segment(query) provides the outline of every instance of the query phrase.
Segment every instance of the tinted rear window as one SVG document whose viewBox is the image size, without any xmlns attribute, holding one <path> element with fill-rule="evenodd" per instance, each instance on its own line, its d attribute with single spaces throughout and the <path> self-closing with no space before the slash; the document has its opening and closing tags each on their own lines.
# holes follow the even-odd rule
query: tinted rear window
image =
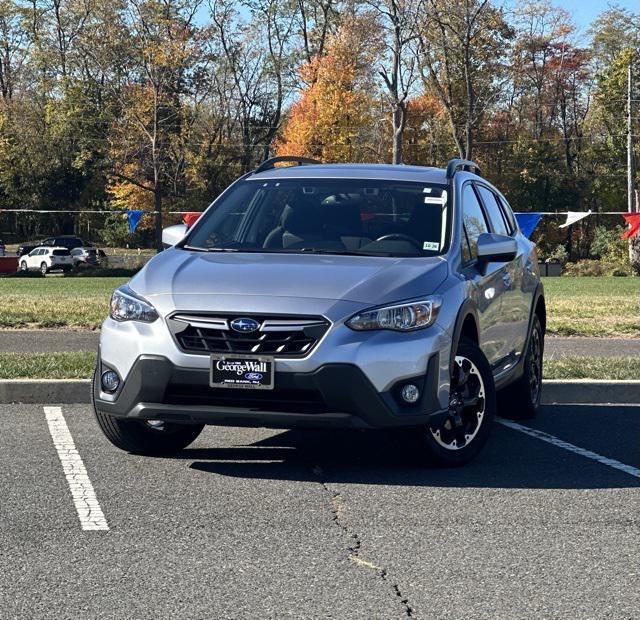
<svg viewBox="0 0 640 620">
<path fill-rule="evenodd" d="M 64 250 L 61 249 L 57 250 L 53 250 L 52 253 L 55 256 L 69 256 L 70 254 L 69 250 Z"/>
</svg>

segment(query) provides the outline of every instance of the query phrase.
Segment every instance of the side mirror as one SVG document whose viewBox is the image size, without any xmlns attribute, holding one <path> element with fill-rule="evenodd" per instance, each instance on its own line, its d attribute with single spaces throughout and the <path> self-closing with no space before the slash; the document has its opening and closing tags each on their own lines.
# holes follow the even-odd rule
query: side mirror
<svg viewBox="0 0 640 620">
<path fill-rule="evenodd" d="M 183 224 L 179 224 L 165 228 L 162 232 L 162 243 L 166 246 L 173 246 L 183 239 L 186 234 L 187 230 L 187 226 Z"/>
<path fill-rule="evenodd" d="M 514 260 L 517 254 L 517 244 L 516 240 L 509 236 L 493 233 L 484 233 L 479 236 L 477 246 L 477 254 L 478 262 L 481 266 L 491 262 L 508 262 Z"/>
</svg>

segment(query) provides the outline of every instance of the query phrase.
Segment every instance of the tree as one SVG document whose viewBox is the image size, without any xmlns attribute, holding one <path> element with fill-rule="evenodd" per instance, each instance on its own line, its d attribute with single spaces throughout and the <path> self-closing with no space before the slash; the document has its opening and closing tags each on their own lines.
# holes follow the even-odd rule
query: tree
<svg viewBox="0 0 640 620">
<path fill-rule="evenodd" d="M 302 38 L 302 49 L 306 65 L 311 63 L 314 57 L 324 55 L 327 38 L 336 32 L 340 16 L 343 8 L 341 0 L 296 0 L 296 23 L 300 30 Z"/>
<path fill-rule="evenodd" d="M 407 104 L 410 93 L 418 76 L 416 55 L 419 27 L 419 17 L 423 9 L 424 0 L 382 0 L 378 2 L 367 2 L 379 15 L 379 20 L 384 31 L 384 48 L 382 54 L 382 62 L 379 72 L 386 90 L 386 98 L 390 104 L 393 136 L 392 145 L 392 164 L 399 164 L 403 163 L 403 141 L 407 118 Z"/>
<path fill-rule="evenodd" d="M 489 0 L 463 0 L 453 3 L 443 0 L 427 0 L 420 32 L 420 65 L 425 89 L 437 95 L 447 112 L 452 135 L 461 158 L 473 157 L 474 141 L 485 117 L 497 101 L 506 82 L 505 56 L 509 41 L 513 35 L 501 12 L 490 4 Z"/>
<path fill-rule="evenodd" d="M 633 173 L 634 161 L 638 161 L 637 146 L 633 139 L 640 131 L 640 115 L 634 114 L 634 105 L 640 98 L 640 87 L 636 69 L 640 58 L 640 17 L 620 8 L 612 8 L 603 13 L 594 24 L 591 30 L 597 74 L 592 120 L 601 125 L 608 135 L 607 144 L 600 151 L 602 158 L 610 161 L 610 168 L 616 166 L 621 167 L 622 162 L 630 166 Z M 618 211 L 622 202 L 619 197 L 629 191 L 632 205 L 638 210 L 637 187 L 631 173 L 632 184 L 626 191 L 618 174 L 616 181 Z M 629 256 L 631 264 L 636 273 L 640 274 L 640 239 L 634 238 L 629 241 Z M 628 138 L 631 142 L 631 161 L 627 164 Z M 630 96 L 628 90 L 630 76 L 632 84 Z"/>
<path fill-rule="evenodd" d="M 112 14 L 113 23 L 99 23 L 98 27 L 109 36 L 98 36 L 98 32 L 85 42 L 85 51 L 100 69 L 99 78 L 107 84 L 118 105 L 120 114 L 113 124 L 110 137 L 113 166 L 111 174 L 120 193 L 126 190 L 118 185 L 129 184 L 152 194 L 155 217 L 156 247 L 159 252 L 162 248 L 163 198 L 176 183 L 172 168 L 172 147 L 182 130 L 183 117 L 181 106 L 183 96 L 190 95 L 197 99 L 202 83 L 198 63 L 202 50 L 198 27 L 194 21 L 201 3 L 184 0 L 128 0 L 116 14 Z"/>
<path fill-rule="evenodd" d="M 238 12 L 225 0 L 216 0 L 210 3 L 213 26 L 216 32 L 215 53 L 223 59 L 229 80 L 227 97 L 233 102 L 232 113 L 239 126 L 242 151 L 240 159 L 242 169 L 245 173 L 252 167 L 258 152 L 261 159 L 268 157 L 271 145 L 280 127 L 284 102 L 290 88 L 285 79 L 291 67 L 290 40 L 296 17 L 287 6 L 277 0 L 255 0 L 248 4 L 253 19 L 248 23 L 239 20 Z"/>
<path fill-rule="evenodd" d="M 315 56 L 312 62 L 300 68 L 300 80 L 308 86 L 303 89 L 300 98 L 292 106 L 280 140 L 276 146 L 278 154 L 288 154 L 313 157 L 326 161 L 342 161 L 365 160 L 376 158 L 377 154 L 371 146 L 371 130 L 375 125 L 376 98 L 374 94 L 372 69 L 374 48 L 371 37 L 374 21 L 370 14 L 361 14 L 344 21 L 338 33 L 329 39 L 325 56 Z"/>
</svg>

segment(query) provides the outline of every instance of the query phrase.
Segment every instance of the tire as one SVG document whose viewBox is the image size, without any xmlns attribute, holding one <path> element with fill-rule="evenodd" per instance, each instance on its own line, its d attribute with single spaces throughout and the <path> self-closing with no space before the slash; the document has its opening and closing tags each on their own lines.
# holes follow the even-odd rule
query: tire
<svg viewBox="0 0 640 620">
<path fill-rule="evenodd" d="M 416 450 L 416 456 L 424 463 L 441 467 L 453 467 L 465 465 L 477 456 L 486 443 L 492 427 L 496 411 L 495 387 L 491 368 L 482 350 L 473 341 L 462 338 L 458 346 L 452 375 L 449 414 L 436 419 L 433 425 L 412 430 L 407 436 L 413 443 Z M 469 402 L 465 407 L 464 401 Z"/>
<path fill-rule="evenodd" d="M 129 453 L 148 456 L 168 456 L 180 452 L 195 440 L 204 428 L 203 424 L 183 424 L 164 422 L 152 425 L 145 421 L 122 419 L 99 412 L 96 407 L 94 393 L 92 388 L 92 398 L 95 416 L 99 426 L 105 436 L 114 446 Z M 93 375 L 95 381 L 97 372 Z"/>
<path fill-rule="evenodd" d="M 48 272 L 48 268 L 46 263 L 42 262 L 40 267 L 40 271 L 42 275 L 42 276 L 46 276 Z"/>
<path fill-rule="evenodd" d="M 543 360 L 544 352 L 544 332 L 538 316 L 534 315 L 524 363 L 524 373 L 520 378 L 500 391 L 498 398 L 499 413 L 503 417 L 518 420 L 532 419 L 536 414 L 540 404 L 542 388 Z"/>
<path fill-rule="evenodd" d="M 21 261 L 20 266 L 20 271 L 24 273 L 28 272 L 28 267 L 26 261 Z"/>
</svg>

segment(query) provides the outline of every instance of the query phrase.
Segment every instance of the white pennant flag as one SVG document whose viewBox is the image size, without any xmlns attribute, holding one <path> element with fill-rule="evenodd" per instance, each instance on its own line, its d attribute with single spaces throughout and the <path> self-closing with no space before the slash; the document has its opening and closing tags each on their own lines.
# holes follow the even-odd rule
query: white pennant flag
<svg viewBox="0 0 640 620">
<path fill-rule="evenodd" d="M 587 212 L 575 212 L 569 211 L 567 214 L 567 218 L 565 223 L 559 226 L 559 228 L 563 228 L 567 227 L 584 218 L 590 215 L 593 212 L 590 210 Z"/>
</svg>

